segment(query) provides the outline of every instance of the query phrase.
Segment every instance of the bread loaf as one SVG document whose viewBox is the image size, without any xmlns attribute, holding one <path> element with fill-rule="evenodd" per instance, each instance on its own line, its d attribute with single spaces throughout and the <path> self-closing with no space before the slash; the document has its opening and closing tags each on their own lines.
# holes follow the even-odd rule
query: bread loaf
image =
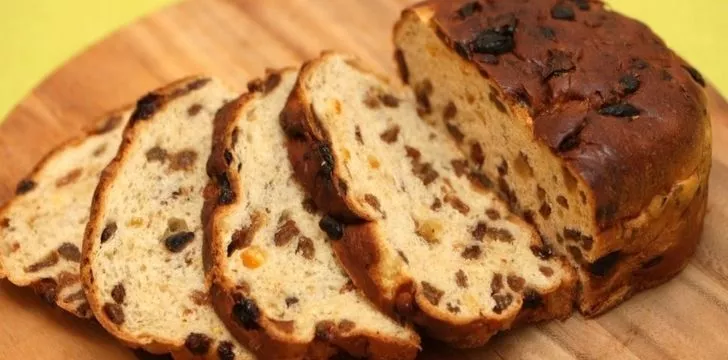
<svg viewBox="0 0 728 360">
<path fill-rule="evenodd" d="M 537 226 L 545 242 L 569 257 L 578 270 L 581 286 L 579 309 L 586 315 L 597 315 L 641 290 L 662 283 L 681 270 L 687 263 L 700 237 L 706 204 L 711 148 L 710 124 L 702 88 L 705 84 L 699 72 L 677 56 L 645 25 L 608 10 L 600 0 L 463 1 L 430 0 L 406 9 L 395 29 L 396 56 L 402 78 L 415 89 L 423 116 L 453 138 L 510 203 L 512 209 Z"/>
<path fill-rule="evenodd" d="M 32 287 L 43 299 L 79 317 L 87 318 L 93 317 L 82 288 L 79 272 L 83 234 L 88 219 L 91 200 L 102 170 L 113 157 L 121 141 L 121 133 L 132 110 L 121 110 L 106 115 L 83 136 L 66 142 L 46 155 L 29 175 L 18 184 L 15 198 L 9 201 L 0 211 L 0 277 L 6 277 L 15 285 Z"/>
<path fill-rule="evenodd" d="M 100 324 L 113 335 L 132 347 L 141 347 L 153 353 L 171 352 L 179 359 L 254 359 L 253 355 L 235 341 L 217 317 L 209 300 L 208 285 L 204 274 L 202 256 L 203 232 L 201 218 L 204 188 L 207 182 L 205 163 L 212 145 L 213 120 L 216 110 L 232 98 L 232 93 L 215 80 L 207 78 L 189 78 L 152 92 L 139 100 L 123 136 L 123 142 L 116 157 L 103 172 L 92 203 L 90 220 L 85 233 L 82 262 L 82 278 L 91 308 Z"/>
<path fill-rule="evenodd" d="M 269 73 L 265 79 L 252 82 L 250 88 L 252 92 L 229 104 L 220 113 L 216 123 L 215 146 L 209 164 L 210 176 L 215 179 L 206 208 L 211 212 L 207 238 L 207 254 L 215 285 L 213 300 L 220 315 L 240 340 L 263 357 L 270 359 L 328 359 L 333 356 L 372 359 L 415 359 L 419 346 L 419 338 L 415 332 L 380 313 L 353 285 L 334 257 L 333 252 L 325 234 L 318 226 L 321 216 L 294 177 L 285 146 L 285 136 L 279 124 L 278 117 L 295 82 L 298 71 L 290 70 Z"/>
<path fill-rule="evenodd" d="M 508 212 L 507 208 L 487 187 L 481 174 L 469 171 L 470 161 L 462 155 L 455 142 L 419 117 L 414 96 L 409 92 L 390 85 L 384 79 L 372 74 L 350 57 L 330 53 L 305 65 L 281 118 L 289 138 L 289 154 L 298 178 L 303 182 L 319 207 L 329 214 L 319 224 L 328 234 L 339 258 L 358 286 L 387 313 L 396 318 L 411 319 L 430 335 L 455 346 L 470 347 L 483 345 L 495 332 L 511 327 L 515 322 L 565 317 L 571 313 L 574 277 L 568 264 L 553 256 L 532 228 Z"/>
</svg>

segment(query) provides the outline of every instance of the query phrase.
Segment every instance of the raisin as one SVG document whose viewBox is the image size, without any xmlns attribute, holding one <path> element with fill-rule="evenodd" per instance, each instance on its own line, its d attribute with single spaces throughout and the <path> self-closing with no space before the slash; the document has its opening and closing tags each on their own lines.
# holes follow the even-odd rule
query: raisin
<svg viewBox="0 0 728 360">
<path fill-rule="evenodd" d="M 614 267 L 618 261 L 621 255 L 621 251 L 615 251 L 600 258 L 595 262 L 589 265 L 589 272 L 594 275 L 598 277 L 603 277 L 607 275 Z"/>
<path fill-rule="evenodd" d="M 409 84 L 409 70 L 405 60 L 403 52 L 400 48 L 395 51 L 395 59 L 400 77 L 404 84 Z"/>
<path fill-rule="evenodd" d="M 339 330 L 344 333 L 347 333 L 353 330 L 356 326 L 356 324 L 352 321 L 344 319 L 339 322 L 338 327 Z"/>
<path fill-rule="evenodd" d="M 344 230 L 343 225 L 333 218 L 327 215 L 320 220 L 319 225 L 320 229 L 324 231 L 328 236 L 332 240 L 338 240 L 342 238 L 344 234 Z"/>
<path fill-rule="evenodd" d="M 415 92 L 416 98 L 418 105 L 418 112 L 421 116 L 431 114 L 432 110 L 431 102 L 429 98 L 433 91 L 433 85 L 429 79 L 425 79 L 415 87 Z"/>
<path fill-rule="evenodd" d="M 211 303 L 210 302 L 210 301 L 208 293 L 203 291 L 195 290 L 190 294 L 190 298 L 193 302 L 195 304 L 199 306 L 205 306 Z"/>
<path fill-rule="evenodd" d="M 119 283 L 112 289 L 111 295 L 113 300 L 118 304 L 123 304 L 125 300 L 126 294 L 125 288 L 123 284 Z"/>
<path fill-rule="evenodd" d="M 255 302 L 249 299 L 242 298 L 242 299 L 236 302 L 232 309 L 232 314 L 234 319 L 247 330 L 254 330 L 259 328 L 258 321 L 260 315 L 260 311 L 258 307 Z"/>
<path fill-rule="evenodd" d="M 534 226 L 536 225 L 535 216 L 534 212 L 531 210 L 525 210 L 522 215 L 525 222 L 529 224 Z"/>
<path fill-rule="evenodd" d="M 451 160 L 451 165 L 453 168 L 457 177 L 462 177 L 466 172 L 468 165 L 467 161 L 465 160 L 459 159 L 461 160 Z"/>
<path fill-rule="evenodd" d="M 193 117 L 200 113 L 203 107 L 199 104 L 192 104 L 187 110 L 187 112 L 188 116 Z"/>
<path fill-rule="evenodd" d="M 193 150 L 187 149 L 179 152 L 170 156 L 170 163 L 169 168 L 173 171 L 190 171 L 194 165 L 198 157 L 197 152 Z"/>
<path fill-rule="evenodd" d="M 74 182 L 80 178 L 83 172 L 82 169 L 78 168 L 71 171 L 64 176 L 56 180 L 56 187 L 61 187 L 66 186 Z"/>
<path fill-rule="evenodd" d="M 116 223 L 108 223 L 102 232 L 100 239 L 100 240 L 102 244 L 104 243 L 113 237 L 117 230 L 117 226 Z"/>
<path fill-rule="evenodd" d="M 355 127 L 355 137 L 358 143 L 363 144 L 364 144 L 363 138 L 362 136 L 360 127 L 357 124 Z"/>
<path fill-rule="evenodd" d="M 616 104 L 608 105 L 603 107 L 598 110 L 599 114 L 606 116 L 619 117 L 631 117 L 638 116 L 641 111 L 634 106 L 628 103 L 620 103 Z"/>
<path fill-rule="evenodd" d="M 57 301 L 58 289 L 58 284 L 53 279 L 47 278 L 46 279 L 42 279 L 34 283 L 33 286 L 34 292 L 42 298 L 45 302 L 49 304 L 53 304 Z"/>
<path fill-rule="evenodd" d="M 573 63 L 569 54 L 563 51 L 557 50 L 549 50 L 545 69 L 542 75 L 546 81 L 554 77 L 556 77 L 574 70 L 576 68 L 574 63 Z"/>
<path fill-rule="evenodd" d="M 315 255 L 315 248 L 312 240 L 308 237 L 302 236 L 298 243 L 295 253 L 300 255 L 309 260 L 313 259 Z"/>
<path fill-rule="evenodd" d="M 452 313 L 458 313 L 461 311 L 460 307 L 452 304 L 451 303 L 447 303 L 446 306 L 448 311 L 449 311 Z"/>
<path fill-rule="evenodd" d="M 497 110 L 503 114 L 507 114 L 507 110 L 505 106 L 494 92 L 489 93 L 489 99 L 491 103 L 493 103 Z"/>
<path fill-rule="evenodd" d="M 586 11 L 590 10 L 590 7 L 589 0 L 571 0 L 574 1 L 578 9 L 579 8 L 581 10 Z"/>
<path fill-rule="evenodd" d="M 308 197 L 303 199 L 302 202 L 302 206 L 304 210 L 310 214 L 315 214 L 318 210 L 316 205 L 313 199 Z"/>
<path fill-rule="evenodd" d="M 264 94 L 267 94 L 271 92 L 280 84 L 281 80 L 282 79 L 281 74 L 276 72 L 277 73 L 272 73 L 266 77 L 263 92 L 264 90 Z"/>
<path fill-rule="evenodd" d="M 544 266 L 540 266 L 539 269 L 539 270 L 543 275 L 547 277 L 551 277 L 554 273 L 554 271 L 552 268 Z"/>
<path fill-rule="evenodd" d="M 561 2 L 552 7 L 550 12 L 552 19 L 572 21 L 575 20 L 575 13 L 572 7 L 568 5 L 563 2 Z"/>
<path fill-rule="evenodd" d="M 400 100 L 396 97 L 390 94 L 383 94 L 379 96 L 379 98 L 383 104 L 387 107 L 394 108 L 398 107 Z"/>
<path fill-rule="evenodd" d="M 28 273 L 34 273 L 46 268 L 56 265 L 59 261 L 59 257 L 58 252 L 54 251 L 39 261 L 35 263 L 24 268 L 24 271 Z"/>
<path fill-rule="evenodd" d="M 434 305 L 438 305 L 441 299 L 444 294 L 444 292 L 426 281 L 421 282 L 423 294 L 428 301 Z"/>
<path fill-rule="evenodd" d="M 495 300 L 496 304 L 491 310 L 497 314 L 500 314 L 512 304 L 513 298 L 511 294 L 493 294 L 492 297 Z"/>
<path fill-rule="evenodd" d="M 185 342 L 185 346 L 192 354 L 197 355 L 204 355 L 208 353 L 212 341 L 211 338 L 203 334 L 197 333 L 191 333 L 187 338 Z"/>
<path fill-rule="evenodd" d="M 450 101 L 445 107 L 443 111 L 443 119 L 446 120 L 450 120 L 456 117 L 457 113 L 457 108 L 454 102 Z"/>
<path fill-rule="evenodd" d="M 643 263 L 641 267 L 643 268 L 641 269 L 647 269 L 653 267 L 657 265 L 663 260 L 663 256 L 661 255 L 654 257 L 646 262 Z"/>
<path fill-rule="evenodd" d="M 124 311 L 120 305 L 112 303 L 106 303 L 103 307 L 103 311 L 106 317 L 113 323 L 117 325 L 120 325 L 124 323 L 125 319 Z"/>
<path fill-rule="evenodd" d="M 539 33 L 545 38 L 549 40 L 555 40 L 556 36 L 554 29 L 549 27 L 542 26 L 540 27 L 539 28 Z"/>
<path fill-rule="evenodd" d="M 288 297 L 285 299 L 285 303 L 287 307 L 290 307 L 294 305 L 299 303 L 299 299 L 296 297 Z"/>
<path fill-rule="evenodd" d="M 22 179 L 18 184 L 16 188 L 16 195 L 21 195 L 27 193 L 35 188 L 37 184 L 32 180 L 28 179 Z"/>
<path fill-rule="evenodd" d="M 448 132 L 453 138 L 456 142 L 461 143 L 462 143 L 465 137 L 465 136 L 460 130 L 458 127 L 448 122 L 446 122 L 446 128 Z"/>
<path fill-rule="evenodd" d="M 541 247 L 536 245 L 534 245 L 530 247 L 530 248 L 533 254 L 537 257 L 543 260 L 547 260 L 551 258 L 553 255 L 553 251 L 550 247 L 545 245 Z"/>
<path fill-rule="evenodd" d="M 328 320 L 324 320 L 326 321 L 321 321 L 316 324 L 315 329 L 315 338 L 327 342 L 331 341 L 333 335 L 333 331 L 335 326 L 333 322 Z"/>
<path fill-rule="evenodd" d="M 544 219 L 547 220 L 548 220 L 552 211 L 552 210 L 549 204 L 545 202 L 544 202 L 539 209 L 539 212 Z"/>
<path fill-rule="evenodd" d="M 483 173 L 479 172 L 472 172 L 467 176 L 473 186 L 477 188 L 492 189 L 494 186 L 493 182 Z"/>
<path fill-rule="evenodd" d="M 685 65 L 681 66 L 688 72 L 693 79 L 694 80 L 703 87 L 705 87 L 706 83 L 704 78 L 700 72 L 698 70 L 691 66 Z"/>
<path fill-rule="evenodd" d="M 479 32 L 475 39 L 469 44 L 475 53 L 482 54 L 499 55 L 511 52 L 515 46 L 515 42 L 512 33 L 506 33 L 497 31 L 494 29 L 489 29 Z"/>
<path fill-rule="evenodd" d="M 492 293 L 496 293 L 500 291 L 503 287 L 503 278 L 501 274 L 499 273 L 495 273 L 491 281 L 491 289 Z"/>
<path fill-rule="evenodd" d="M 236 197 L 235 193 L 232 189 L 230 182 L 226 174 L 222 173 L 224 174 L 219 174 L 216 178 L 219 189 L 218 199 L 218 203 L 222 205 L 227 205 L 232 204 Z"/>
<path fill-rule="evenodd" d="M 478 167 L 482 167 L 484 163 L 485 159 L 482 147 L 478 142 L 471 144 L 470 155 L 471 158 Z"/>
<path fill-rule="evenodd" d="M 456 283 L 458 287 L 465 288 L 469 287 L 468 282 L 468 278 L 466 274 L 465 274 L 463 270 L 458 270 L 455 275 L 456 279 Z"/>
<path fill-rule="evenodd" d="M 497 210 L 490 208 L 486 210 L 486 216 L 491 220 L 496 221 L 494 220 L 499 220 L 501 217 L 500 213 Z"/>
<path fill-rule="evenodd" d="M 193 240 L 195 236 L 194 232 L 181 232 L 179 233 L 173 234 L 166 238 L 164 241 L 166 247 L 169 251 L 174 253 L 178 253 L 184 250 L 187 245 Z"/>
<path fill-rule="evenodd" d="M 537 308 L 542 305 L 542 297 L 539 293 L 532 289 L 528 289 L 524 292 L 523 305 L 523 309 L 533 309 Z"/>
<path fill-rule="evenodd" d="M 472 245 L 467 247 L 462 251 L 461 256 L 465 259 L 472 260 L 480 258 L 480 257 L 482 253 L 482 249 L 477 245 Z"/>
<path fill-rule="evenodd" d="M 640 80 L 636 76 L 629 74 L 620 77 L 619 83 L 621 87 L 624 94 L 631 94 L 637 91 L 641 84 Z"/>
<path fill-rule="evenodd" d="M 379 212 L 381 212 L 381 205 L 378 198 L 374 195 L 372 194 L 365 194 L 364 198 L 365 202 L 371 206 Z"/>
<path fill-rule="evenodd" d="M 486 230 L 486 235 L 491 238 L 503 242 L 508 243 L 512 243 L 515 239 L 511 232 L 509 230 L 500 228 L 488 227 Z"/>
<path fill-rule="evenodd" d="M 224 342 L 220 342 L 217 349 L 217 353 L 219 360 L 235 360 L 235 357 L 234 346 L 231 342 L 227 341 L 222 341 Z"/>
<path fill-rule="evenodd" d="M 78 301 L 84 300 L 86 299 L 84 291 L 81 288 L 81 290 L 66 296 L 67 297 L 63 298 L 63 302 L 70 303 L 72 303 Z"/>
<path fill-rule="evenodd" d="M 566 209 L 569 209 L 569 205 L 568 201 L 564 196 L 560 195 L 556 198 L 558 204 Z"/>
<path fill-rule="evenodd" d="M 153 93 L 149 93 L 137 101 L 136 107 L 134 111 L 131 116 L 130 121 L 133 122 L 140 120 L 148 120 L 153 116 L 157 109 L 161 105 L 163 98 L 163 96 Z"/>
<path fill-rule="evenodd" d="M 279 226 L 274 236 L 274 244 L 279 247 L 287 245 L 294 237 L 300 234 L 300 231 L 296 225 L 295 221 L 288 219 Z"/>
<path fill-rule="evenodd" d="M 225 149 L 224 153 L 224 157 L 225 161 L 228 166 L 232 164 L 233 160 L 233 156 L 232 152 L 228 149 Z"/>
<path fill-rule="evenodd" d="M 508 162 L 504 159 L 502 159 L 501 164 L 497 166 L 497 171 L 500 177 L 501 176 L 502 177 L 508 174 L 509 167 Z"/>
<path fill-rule="evenodd" d="M 397 141 L 400 130 L 400 126 L 394 126 L 381 134 L 380 133 L 380 138 L 385 142 L 389 144 L 391 144 Z"/>
<path fill-rule="evenodd" d="M 422 181 L 425 186 L 429 185 L 433 182 L 439 177 L 439 173 L 433 168 L 431 163 L 426 163 L 422 164 L 418 163 L 413 165 L 413 171 L 418 178 Z"/>
<path fill-rule="evenodd" d="M 461 19 L 464 19 L 471 16 L 476 13 L 481 12 L 483 9 L 481 4 L 477 1 L 473 1 L 464 5 L 457 10 L 457 14 L 459 15 Z"/>
<path fill-rule="evenodd" d="M 444 201 L 450 205 L 452 207 L 459 212 L 464 215 L 468 214 L 471 208 L 458 197 L 455 195 L 449 194 L 445 196 Z"/>
<path fill-rule="evenodd" d="M 519 276 L 513 275 L 509 275 L 507 278 L 507 283 L 510 288 L 515 292 L 519 292 L 524 288 L 525 284 L 525 279 Z"/>
<path fill-rule="evenodd" d="M 76 262 L 80 262 L 81 256 L 81 252 L 79 248 L 74 244 L 68 243 L 64 243 L 58 248 L 58 252 L 61 257 L 69 261 Z"/>
<path fill-rule="evenodd" d="M 8 218 L 4 218 L 0 220 L 0 228 L 5 229 L 10 227 L 10 219 Z"/>
<path fill-rule="evenodd" d="M 321 159 L 321 163 L 319 171 L 319 175 L 327 178 L 331 178 L 331 174 L 333 173 L 334 167 L 334 158 L 330 148 L 327 144 L 320 143 L 317 149 L 319 155 Z"/>
</svg>

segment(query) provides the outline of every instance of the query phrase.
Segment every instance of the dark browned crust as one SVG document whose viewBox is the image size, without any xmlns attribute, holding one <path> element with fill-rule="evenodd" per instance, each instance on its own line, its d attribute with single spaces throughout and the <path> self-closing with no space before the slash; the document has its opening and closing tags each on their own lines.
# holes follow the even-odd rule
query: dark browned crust
<svg viewBox="0 0 728 360">
<path fill-rule="evenodd" d="M 384 280 L 379 278 L 376 268 L 382 257 L 377 241 L 379 241 L 375 222 L 369 222 L 361 216 L 352 220 L 350 216 L 360 214 L 352 209 L 345 211 L 334 211 L 330 213 L 346 223 L 343 238 L 332 242 L 337 257 L 357 287 L 386 314 L 400 321 L 411 321 L 420 326 L 431 336 L 456 347 L 467 348 L 481 346 L 499 331 L 509 328 L 519 315 L 519 311 L 512 311 L 501 319 L 490 319 L 483 317 L 466 324 L 460 324 L 449 315 L 440 314 L 425 298 L 423 294 L 417 293 L 412 279 L 402 277 L 396 287 L 396 294 L 390 298 L 387 291 L 380 285 Z M 289 138 L 289 158 L 293 164 L 299 164 L 294 169 L 298 179 L 310 191 L 319 191 L 325 194 L 313 197 L 317 207 L 331 211 L 327 205 L 333 203 L 337 206 L 351 206 L 347 202 L 345 193 L 338 191 L 322 191 L 315 169 L 317 161 L 307 159 L 306 147 L 314 146 L 315 142 L 329 143 L 328 136 L 325 130 L 308 107 L 308 102 L 301 84 L 301 78 L 306 76 L 308 69 L 325 60 L 314 60 L 305 66 L 300 76 L 299 81 L 284 110 L 286 124 L 294 124 L 295 131 Z M 563 268 L 570 274 L 559 288 L 548 294 L 540 294 L 543 298 L 543 304 L 533 310 L 524 309 L 521 318 L 535 321 L 550 318 L 564 318 L 571 313 L 574 295 L 574 279 L 572 269 L 564 264 Z M 536 247 L 544 245 L 537 239 Z M 336 162 L 335 155 L 329 161 Z M 368 73 L 369 69 L 358 68 Z M 539 239 L 534 232 L 534 238 Z"/>
<path fill-rule="evenodd" d="M 36 183 L 36 177 L 52 160 L 65 151 L 80 145 L 94 136 L 100 136 L 123 124 L 123 114 L 131 109 L 131 106 L 126 106 L 109 112 L 94 122 L 90 127 L 85 129 L 81 135 L 65 141 L 53 149 L 42 158 L 22 181 L 30 180 Z M 57 297 L 57 293 L 61 289 L 57 289 L 57 285 L 52 288 L 52 295 L 49 285 L 50 280 L 56 285 L 59 279 L 42 279 L 30 284 L 15 284 L 19 286 L 29 286 L 40 296 L 45 300 L 80 318 L 89 319 L 94 316 L 83 303 L 75 308 L 69 306 L 63 300 Z M 33 190 L 31 190 L 18 195 L 7 202 L 0 208 L 0 218 L 3 218 L 5 213 L 13 204 L 17 197 Z M 8 277 L 1 263 L 0 264 L 0 278 Z"/>
<path fill-rule="evenodd" d="M 707 125 L 705 97 L 700 84 L 692 75 L 692 67 L 666 47 L 665 43 L 643 24 L 606 9 L 600 0 L 589 1 L 590 10 L 579 10 L 574 3 L 566 2 L 575 12 L 575 21 L 558 20 L 549 16 L 551 9 L 562 0 L 509 1 L 505 0 L 482 2 L 483 10 L 466 17 L 455 15 L 468 0 L 449 1 L 433 0 L 421 4 L 434 10 L 433 26 L 445 43 L 455 49 L 501 88 L 510 107 L 525 107 L 534 120 L 534 135 L 566 161 L 591 188 L 596 201 L 595 218 L 600 229 L 608 228 L 639 213 L 654 196 L 667 192 L 675 180 L 687 178 L 699 164 L 704 141 L 703 131 Z M 480 31 L 502 27 L 511 15 L 515 16 L 514 50 L 496 56 L 496 61 L 486 61 L 484 53 L 477 54 L 469 43 Z M 638 118 L 609 116 L 607 107 L 616 104 L 631 104 L 641 111 Z M 565 151 L 560 151 L 559 147 L 569 134 L 578 140 Z M 627 90 L 622 79 L 626 76 L 637 77 L 639 84 L 636 90 L 631 84 Z M 554 39 L 546 38 L 542 29 L 551 29 Z"/>
<path fill-rule="evenodd" d="M 135 111 L 137 117 L 135 121 L 130 120 L 124 131 L 121 145 L 116 156 L 101 174 L 100 182 L 95 191 L 91 208 L 91 217 L 85 230 L 81 264 L 81 276 L 84 289 L 88 297 L 90 308 L 96 316 L 97 321 L 111 334 L 131 348 L 142 348 L 147 351 L 156 354 L 173 353 L 175 358 L 184 359 L 197 359 L 202 358 L 212 360 L 217 359 L 216 346 L 211 346 L 209 353 L 204 356 L 192 354 L 185 346 L 185 339 L 175 342 L 159 338 L 152 338 L 147 341 L 143 341 L 123 331 L 120 326 L 110 321 L 104 314 L 103 309 L 104 305 L 99 294 L 99 290 L 95 286 L 94 275 L 90 265 L 94 247 L 98 246 L 99 238 L 104 224 L 97 224 L 99 216 L 104 209 L 106 195 L 109 190 L 109 186 L 118 173 L 122 164 L 128 158 L 131 143 L 143 130 L 145 123 L 156 120 L 155 114 L 164 109 L 171 102 L 191 92 L 203 87 L 212 79 L 205 77 L 190 77 L 175 82 L 156 90 L 144 97 L 156 99 L 153 108 L 148 104 L 144 105 L 145 109 L 139 112 L 139 106 Z M 215 345 L 220 342 L 215 340 Z"/>
<path fill-rule="evenodd" d="M 216 119 L 213 151 L 208 162 L 208 174 L 212 180 L 208 186 L 207 194 L 203 212 L 205 221 L 205 238 L 204 255 L 208 277 L 212 279 L 212 285 L 210 293 L 213 304 L 219 316 L 234 336 L 249 349 L 263 359 L 328 359 L 337 355 L 350 355 L 357 358 L 378 359 L 414 359 L 419 349 L 417 341 L 409 342 L 402 342 L 365 331 L 354 331 L 345 333 L 334 327 L 324 334 L 319 334 L 309 341 L 301 342 L 282 331 L 276 321 L 266 316 L 258 310 L 257 317 L 250 326 L 245 326 L 235 319 L 234 308 L 242 297 L 254 303 L 254 299 L 248 299 L 247 289 L 228 282 L 214 265 L 215 259 L 227 256 L 226 251 L 215 234 L 215 217 L 224 215 L 228 204 L 220 199 L 221 184 L 218 180 L 224 177 L 223 186 L 229 186 L 228 190 L 234 194 L 234 189 L 242 186 L 236 170 L 225 159 L 225 151 L 231 147 L 232 137 L 235 121 L 248 103 L 257 96 L 264 96 L 267 87 L 258 85 L 275 83 L 267 80 L 253 82 L 251 88 L 257 92 L 245 94 L 219 111 Z M 277 71 L 269 71 L 267 76 L 280 77 L 283 73 L 294 69 L 285 69 Z"/>
</svg>

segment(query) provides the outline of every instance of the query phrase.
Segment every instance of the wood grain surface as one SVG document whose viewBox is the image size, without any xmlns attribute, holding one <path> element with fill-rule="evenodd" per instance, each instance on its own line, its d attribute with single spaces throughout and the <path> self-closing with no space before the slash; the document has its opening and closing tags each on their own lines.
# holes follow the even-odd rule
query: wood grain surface
<svg viewBox="0 0 728 360">
<path fill-rule="evenodd" d="M 118 32 L 72 60 L 45 81 L 19 104 L 0 127 L 0 204 L 10 198 L 16 184 L 47 151 L 72 136 L 106 111 L 132 102 L 147 91 L 167 82 L 190 74 L 205 73 L 223 78 L 233 87 L 242 90 L 248 80 L 261 75 L 265 68 L 295 65 L 328 49 L 351 52 L 381 72 L 394 74 L 390 30 L 401 9 L 414 0 L 189 0 L 164 10 Z M 577 314 L 565 322 L 551 322 L 498 335 L 486 348 L 463 352 L 450 350 L 430 343 L 426 343 L 422 359 L 701 359 L 728 359 L 728 194 L 728 106 L 716 93 L 710 91 L 711 111 L 714 122 L 714 158 L 707 218 L 701 245 L 688 268 L 669 283 L 639 295 L 618 308 L 594 320 L 586 320 Z M 133 353 L 116 342 L 93 322 L 85 322 L 47 306 L 30 291 L 2 282 L 0 286 L 0 359 L 134 359 Z"/>
</svg>

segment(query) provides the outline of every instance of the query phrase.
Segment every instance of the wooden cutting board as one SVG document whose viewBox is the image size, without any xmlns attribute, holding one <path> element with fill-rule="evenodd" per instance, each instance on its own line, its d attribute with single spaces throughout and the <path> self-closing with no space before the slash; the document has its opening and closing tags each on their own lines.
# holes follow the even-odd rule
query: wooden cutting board
<svg viewBox="0 0 728 360">
<path fill-rule="evenodd" d="M 187 74 L 206 73 L 221 77 L 241 91 L 248 80 L 261 75 L 266 67 L 279 67 L 298 64 L 325 49 L 334 49 L 353 53 L 380 71 L 394 74 L 390 30 L 401 9 L 415 0 L 189 0 L 164 10 L 111 36 L 71 61 L 46 80 L 17 106 L 0 128 L 0 204 L 10 198 L 16 184 L 46 152 L 81 129 L 107 110 L 131 103 L 146 91 Z M 615 359 L 728 359 L 728 193 L 728 105 L 711 90 L 711 110 L 714 122 L 714 156 L 708 211 L 703 240 L 696 255 L 686 270 L 669 283 L 637 296 L 622 306 L 594 320 L 586 320 L 577 314 L 565 322 L 552 322 L 510 332 L 496 337 L 486 348 L 461 352 L 426 344 L 423 359 L 565 359 L 574 358 Z M 0 359 L 72 359 L 76 360 L 133 359 L 133 354 L 110 337 L 96 324 L 79 320 L 45 305 L 28 290 L 16 288 L 6 282 L 0 282 Z"/>
</svg>

